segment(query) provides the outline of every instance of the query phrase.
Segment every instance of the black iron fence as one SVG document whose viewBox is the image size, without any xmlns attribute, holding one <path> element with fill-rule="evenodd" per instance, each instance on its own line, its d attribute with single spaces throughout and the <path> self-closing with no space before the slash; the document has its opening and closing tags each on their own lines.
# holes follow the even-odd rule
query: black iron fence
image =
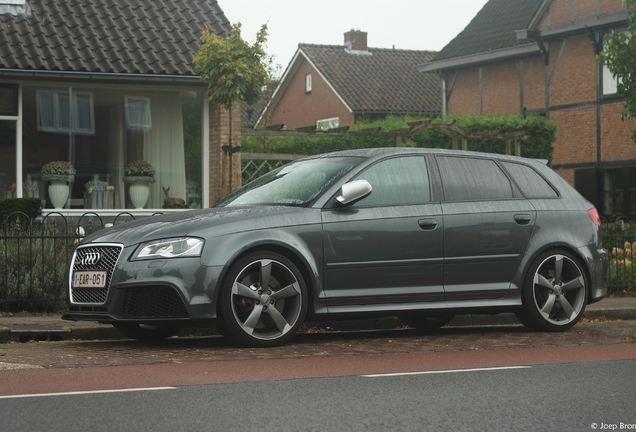
<svg viewBox="0 0 636 432">
<path fill-rule="evenodd" d="M 0 311 L 57 311 L 65 306 L 68 281 L 67 269 L 74 250 L 80 239 L 84 236 L 112 224 L 122 223 L 136 218 L 131 214 L 124 212 L 105 221 L 99 214 L 89 212 L 78 217 L 68 218 L 59 213 L 50 213 L 32 220 L 25 213 L 17 212 L 10 214 L 0 226 Z"/>
<path fill-rule="evenodd" d="M 633 291 L 636 286 L 636 257 L 636 222 L 631 222 L 626 219 L 618 219 L 615 223 L 604 223 L 603 246 L 608 251 L 609 257 L 609 266 L 608 287 L 611 292 L 628 290 Z"/>
<path fill-rule="evenodd" d="M 25 213 L 11 213 L 1 226 L 0 241 L 0 311 L 56 311 L 65 307 L 68 282 L 67 269 L 76 246 L 82 237 L 111 224 L 118 224 L 135 219 L 134 215 L 125 212 L 106 220 L 96 213 L 88 212 L 79 217 L 68 218 L 58 213 L 53 213 L 31 220 Z M 615 223 L 604 225 L 604 246 L 610 257 L 608 288 L 610 292 L 632 290 L 636 285 L 636 224 L 620 220 Z"/>
</svg>

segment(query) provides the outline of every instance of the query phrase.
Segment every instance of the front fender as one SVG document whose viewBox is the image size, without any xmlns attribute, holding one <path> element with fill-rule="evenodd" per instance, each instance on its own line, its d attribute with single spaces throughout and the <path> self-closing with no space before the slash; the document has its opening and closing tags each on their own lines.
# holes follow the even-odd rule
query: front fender
<svg viewBox="0 0 636 432">
<path fill-rule="evenodd" d="M 269 249 L 284 253 L 298 265 L 315 299 L 323 297 L 322 278 L 323 261 L 322 256 L 322 226 L 318 224 L 302 226 L 254 230 L 217 237 L 211 240 L 207 241 L 201 259 L 203 265 L 210 267 L 222 266 L 223 268 L 215 287 L 213 300 L 216 304 L 216 299 L 225 275 L 235 261 L 242 256 L 255 250 L 265 250 Z"/>
</svg>

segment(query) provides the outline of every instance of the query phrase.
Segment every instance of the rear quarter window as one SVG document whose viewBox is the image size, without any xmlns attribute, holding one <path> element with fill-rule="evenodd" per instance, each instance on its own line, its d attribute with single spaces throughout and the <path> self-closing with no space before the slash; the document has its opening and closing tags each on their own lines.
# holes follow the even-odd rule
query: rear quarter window
<svg viewBox="0 0 636 432">
<path fill-rule="evenodd" d="M 505 169 L 510 175 L 520 189 L 523 195 L 528 199 L 537 198 L 553 198 L 558 197 L 558 193 L 554 189 L 541 175 L 532 168 L 522 164 L 507 162 L 501 162 Z"/>
<path fill-rule="evenodd" d="M 445 201 L 468 201 L 502 199 L 512 199 L 514 195 L 513 187 L 509 179 L 501 169 L 493 160 L 487 159 L 463 157 L 445 157 L 437 157 L 445 197 Z"/>
</svg>

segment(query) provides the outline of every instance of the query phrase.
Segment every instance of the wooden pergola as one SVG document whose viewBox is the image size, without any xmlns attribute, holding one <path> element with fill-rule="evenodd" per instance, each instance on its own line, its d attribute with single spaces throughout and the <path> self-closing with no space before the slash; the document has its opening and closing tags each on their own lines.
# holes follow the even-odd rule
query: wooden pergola
<svg viewBox="0 0 636 432">
<path fill-rule="evenodd" d="M 319 130 L 314 126 L 300 128 L 292 130 L 285 129 L 283 125 L 273 125 L 263 129 L 242 128 L 240 133 L 246 136 L 286 136 L 355 137 L 395 138 L 397 147 L 410 146 L 413 136 L 425 130 L 432 130 L 452 138 L 452 149 L 460 149 L 460 141 L 462 150 L 468 150 L 468 141 L 504 141 L 506 146 L 505 150 L 508 155 L 521 155 L 521 141 L 528 140 L 530 135 L 522 131 L 508 132 L 494 131 L 478 132 L 462 129 L 455 125 L 455 120 L 450 120 L 433 123 L 433 119 L 412 122 L 408 123 L 408 128 L 399 129 L 388 131 L 382 131 L 380 127 L 375 127 L 351 131 L 348 126 L 325 130 Z"/>
</svg>

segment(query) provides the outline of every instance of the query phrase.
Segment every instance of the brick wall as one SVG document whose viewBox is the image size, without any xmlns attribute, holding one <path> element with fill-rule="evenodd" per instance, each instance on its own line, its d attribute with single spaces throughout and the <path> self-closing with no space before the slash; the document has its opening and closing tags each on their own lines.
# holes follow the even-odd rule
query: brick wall
<svg viewBox="0 0 636 432">
<path fill-rule="evenodd" d="M 215 105 L 210 105 L 209 122 L 209 196 L 211 205 L 241 186 L 241 178 L 240 151 L 230 154 L 222 149 L 230 144 L 229 140 L 230 134 L 230 119 L 229 110 Z M 232 105 L 232 147 L 240 146 L 241 129 L 240 102 Z"/>
<path fill-rule="evenodd" d="M 550 61 L 550 71 L 555 70 L 550 92 L 550 106 L 556 106 L 589 102 L 594 102 L 597 96 L 596 87 L 597 63 L 593 47 L 588 36 L 584 35 L 577 37 L 571 37 L 566 40 L 551 44 Z M 557 65 L 558 55 L 563 43 L 565 43 L 563 53 Z"/>
<path fill-rule="evenodd" d="M 519 114 L 521 110 L 520 101 L 520 70 L 518 61 L 510 61 L 485 65 L 482 67 L 483 92 L 483 114 L 497 114 L 510 113 Z"/>
<path fill-rule="evenodd" d="M 576 20 L 592 18 L 597 17 L 597 11 L 600 11 L 600 15 L 605 15 L 627 10 L 622 0 L 553 0 L 549 8 L 549 15 L 544 16 L 541 21 L 539 27 L 548 27 L 548 22 L 551 27 L 572 22 L 572 16 Z"/>
<path fill-rule="evenodd" d="M 636 120 L 632 120 L 624 122 L 621 119 L 621 115 L 624 104 L 623 102 L 617 102 L 615 103 L 605 104 L 601 105 L 601 139 L 602 145 L 601 149 L 602 159 L 605 161 L 611 161 L 636 159 L 636 144 L 631 138 L 631 133 L 636 127 Z"/>
<path fill-rule="evenodd" d="M 267 124 L 285 124 L 289 130 L 301 127 L 316 125 L 316 120 L 328 118 L 339 117 L 341 127 L 353 124 L 355 120 L 353 115 L 346 107 L 329 86 L 307 61 L 303 61 L 290 81 L 289 85 L 279 101 L 276 107 L 267 120 Z M 305 78 L 306 74 L 312 74 L 312 91 L 307 94 L 305 90 Z"/>
<path fill-rule="evenodd" d="M 595 106 L 587 106 L 551 112 L 551 120 L 555 121 L 558 125 L 557 140 L 554 145 L 553 164 L 556 165 L 586 163 L 594 163 L 596 160 L 596 110 Z"/>
<path fill-rule="evenodd" d="M 546 105 L 545 92 L 545 66 L 542 56 L 534 56 L 523 59 L 524 105 L 528 111 L 533 111 L 544 110 Z"/>
<path fill-rule="evenodd" d="M 553 165 L 591 164 L 597 161 L 597 94 L 596 90 L 597 76 L 597 64 L 593 48 L 587 35 L 567 38 L 560 60 L 558 55 L 564 41 L 551 42 L 549 72 L 554 74 L 550 92 L 550 118 L 557 123 L 558 129 L 553 161 Z M 482 65 L 483 114 L 519 114 L 520 106 L 519 59 Z M 636 122 L 625 123 L 621 121 L 622 102 L 601 105 L 601 147 L 602 161 L 636 159 L 636 146 L 631 139 L 631 131 Z M 450 114 L 470 115 L 479 113 L 479 67 L 460 69 L 448 108 Z M 523 58 L 524 106 L 530 111 L 541 111 L 545 109 L 545 68 L 542 56 Z M 444 73 L 449 87 L 454 75 L 453 71 Z M 562 170 L 563 176 L 574 179 L 573 171 Z"/>
<path fill-rule="evenodd" d="M 448 105 L 447 110 L 449 114 L 470 115 L 477 115 L 480 113 L 479 94 L 479 68 L 469 68 L 458 71 L 457 76 Z M 450 91 L 454 78 L 455 72 L 445 73 L 446 87 Z"/>
</svg>

